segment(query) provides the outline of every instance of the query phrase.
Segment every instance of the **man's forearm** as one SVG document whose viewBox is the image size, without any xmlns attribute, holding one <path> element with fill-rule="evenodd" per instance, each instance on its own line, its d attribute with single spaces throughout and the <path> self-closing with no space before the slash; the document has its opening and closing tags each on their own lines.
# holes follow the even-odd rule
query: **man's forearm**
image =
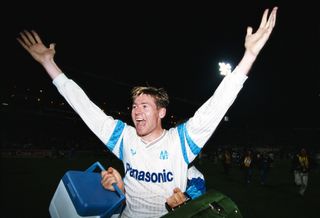
<svg viewBox="0 0 320 218">
<path fill-rule="evenodd" d="M 43 68 L 44 67 L 48 74 L 51 78 L 53 80 L 59 75 L 63 72 L 62 71 L 57 65 L 54 61 L 53 59 L 50 60 L 44 63 L 42 63 Z"/>
<path fill-rule="evenodd" d="M 237 67 L 238 71 L 243 73 L 247 76 L 250 71 L 252 66 L 257 57 L 257 56 L 254 55 L 247 51 L 246 50 L 242 59 L 241 59 Z"/>
</svg>

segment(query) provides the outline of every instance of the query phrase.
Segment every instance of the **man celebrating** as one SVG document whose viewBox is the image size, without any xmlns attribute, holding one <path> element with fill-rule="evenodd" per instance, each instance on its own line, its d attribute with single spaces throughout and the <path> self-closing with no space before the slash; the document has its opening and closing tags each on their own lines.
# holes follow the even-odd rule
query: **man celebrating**
<svg viewBox="0 0 320 218">
<path fill-rule="evenodd" d="M 61 70 L 54 61 L 55 45 L 51 43 L 48 48 L 43 44 L 41 39 L 35 31 L 23 31 L 17 39 L 24 49 L 38 62 L 43 66 L 60 93 L 86 124 L 107 147 L 111 151 L 122 161 L 125 169 L 125 175 L 123 182 L 120 175 L 115 169 L 111 168 L 106 171 L 102 172 L 102 184 L 106 189 L 113 190 L 112 183 L 116 182 L 126 195 L 126 206 L 121 217 L 159 217 L 167 213 L 165 204 L 172 196 L 179 195 L 175 199 L 182 202 L 186 200 L 177 189 L 183 192 L 186 190 L 188 165 L 194 160 L 213 133 L 240 91 L 255 60 L 271 34 L 276 22 L 277 7 L 274 7 L 269 17 L 269 9 L 264 11 L 259 27 L 255 33 L 251 27 L 247 28 L 244 45 L 245 49 L 244 55 L 234 71 L 225 77 L 213 95 L 195 112 L 194 116 L 178 126 L 167 130 L 163 128 L 161 122 L 166 114 L 166 108 L 169 102 L 168 95 L 164 89 L 151 87 L 136 87 L 132 89 L 132 106 L 131 115 L 134 127 L 108 116 L 91 101 L 82 89 Z"/>
</svg>

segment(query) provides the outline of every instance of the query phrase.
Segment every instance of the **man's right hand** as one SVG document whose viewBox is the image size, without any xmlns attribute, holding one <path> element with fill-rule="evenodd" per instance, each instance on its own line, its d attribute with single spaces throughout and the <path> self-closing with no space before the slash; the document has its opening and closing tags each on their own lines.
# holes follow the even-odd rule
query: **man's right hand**
<svg viewBox="0 0 320 218">
<path fill-rule="evenodd" d="M 35 60 L 42 64 L 44 64 L 52 59 L 53 59 L 55 52 L 55 44 L 53 43 L 50 44 L 49 48 L 48 48 L 43 44 L 41 39 L 37 33 L 38 32 L 32 31 L 34 30 L 30 31 L 23 30 L 25 31 L 20 32 L 20 37 L 17 38 L 18 41 L 22 46 L 24 48 L 28 51 Z"/>
<path fill-rule="evenodd" d="M 102 171 L 101 174 L 102 178 L 101 183 L 104 188 L 111 191 L 115 191 L 115 190 L 112 184 L 115 183 L 116 183 L 120 190 L 124 193 L 124 184 L 122 180 L 122 178 L 119 172 L 115 169 L 111 167 L 109 167 L 106 171 Z"/>
<path fill-rule="evenodd" d="M 52 43 L 47 48 L 43 43 L 37 32 L 33 31 L 34 30 L 30 31 L 23 30 L 25 31 L 20 32 L 20 37 L 16 37 L 18 41 L 25 50 L 38 62 L 45 68 L 49 76 L 53 79 L 55 79 L 58 75 L 62 73 L 62 71 L 56 64 L 54 60 L 55 50 L 55 45 L 56 44 Z"/>
</svg>

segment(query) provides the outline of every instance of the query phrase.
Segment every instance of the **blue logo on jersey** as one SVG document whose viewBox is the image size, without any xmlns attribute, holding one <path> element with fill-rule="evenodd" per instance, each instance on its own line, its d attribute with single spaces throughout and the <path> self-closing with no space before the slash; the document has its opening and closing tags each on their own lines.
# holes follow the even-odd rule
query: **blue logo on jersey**
<svg viewBox="0 0 320 218">
<path fill-rule="evenodd" d="M 131 148 L 130 150 L 132 155 L 135 155 L 136 154 L 136 150 L 135 150 Z"/>
<path fill-rule="evenodd" d="M 161 160 L 165 160 L 168 159 L 168 152 L 166 150 L 162 150 L 160 153 L 160 158 Z"/>
<path fill-rule="evenodd" d="M 170 171 L 167 172 L 164 168 L 162 171 L 163 172 L 151 172 L 135 169 L 131 167 L 129 163 L 126 163 L 126 170 L 125 174 L 129 173 L 128 174 L 128 176 L 132 177 L 139 181 L 142 181 L 156 183 L 162 183 L 169 182 L 173 181 L 173 173 Z"/>
</svg>

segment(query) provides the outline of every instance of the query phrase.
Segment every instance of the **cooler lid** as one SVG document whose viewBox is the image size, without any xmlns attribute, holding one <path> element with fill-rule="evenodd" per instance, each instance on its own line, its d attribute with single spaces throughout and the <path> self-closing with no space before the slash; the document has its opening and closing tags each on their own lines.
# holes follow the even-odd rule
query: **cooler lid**
<svg viewBox="0 0 320 218">
<path fill-rule="evenodd" d="M 125 198 L 124 194 L 118 189 L 115 192 L 104 189 L 101 183 L 101 177 L 100 173 L 92 172 L 74 171 L 70 170 L 63 176 L 62 180 L 75 207 L 78 214 L 81 216 L 105 215 L 107 214 L 111 215 L 121 206 L 123 201 Z"/>
</svg>

